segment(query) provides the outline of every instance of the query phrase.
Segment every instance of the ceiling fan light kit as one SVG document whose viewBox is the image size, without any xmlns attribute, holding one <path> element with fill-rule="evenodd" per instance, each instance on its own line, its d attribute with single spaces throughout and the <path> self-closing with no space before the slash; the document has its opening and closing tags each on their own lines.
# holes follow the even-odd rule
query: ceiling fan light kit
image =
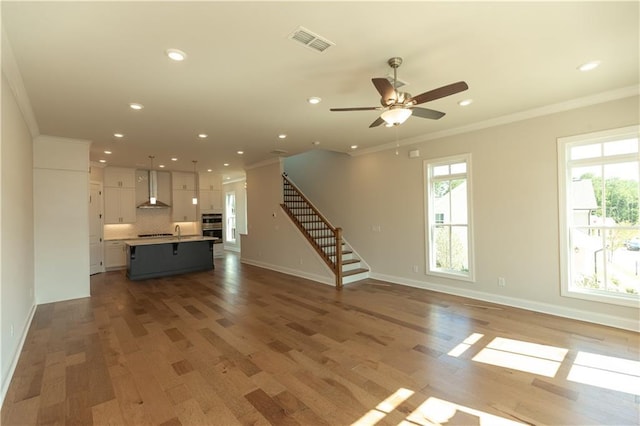
<svg viewBox="0 0 640 426">
<path fill-rule="evenodd" d="M 398 91 L 397 69 L 403 62 L 402 58 L 398 57 L 394 57 L 387 60 L 388 65 L 394 70 L 392 83 L 386 77 L 380 78 L 372 78 L 372 83 L 381 96 L 380 102 L 381 106 L 371 107 L 331 108 L 330 111 L 360 111 L 375 110 L 382 111 L 380 117 L 373 122 L 369 127 L 376 127 L 384 123 L 388 126 L 400 125 L 413 115 L 418 117 L 436 120 L 442 118 L 446 113 L 417 106 L 417 105 L 438 99 L 458 93 L 467 90 L 468 86 L 466 82 L 462 81 L 454 83 L 429 91 L 420 94 L 416 96 L 412 96 L 408 93 Z"/>
<path fill-rule="evenodd" d="M 400 107 L 396 107 L 385 111 L 381 114 L 381 118 L 387 123 L 391 125 L 399 125 L 405 122 L 412 114 L 412 110 L 407 108 Z"/>
</svg>

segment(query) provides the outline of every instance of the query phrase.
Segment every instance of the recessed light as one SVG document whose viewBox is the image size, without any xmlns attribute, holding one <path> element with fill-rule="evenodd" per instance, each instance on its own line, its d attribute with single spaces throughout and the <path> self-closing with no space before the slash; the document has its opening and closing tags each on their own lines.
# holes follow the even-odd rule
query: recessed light
<svg viewBox="0 0 640 426">
<path fill-rule="evenodd" d="M 173 157 L 172 156 L 171 161 L 175 161 L 173 162 L 178 161 L 178 158 L 174 157 Z"/>
<path fill-rule="evenodd" d="M 578 67 L 577 69 L 584 72 L 592 70 L 596 68 L 600 65 L 601 62 L 597 60 L 593 61 L 591 61 L 583 64 Z"/>
<path fill-rule="evenodd" d="M 123 134 L 119 133 L 114 133 L 114 135 L 113 136 L 117 138 L 123 138 L 124 136 Z"/>
<path fill-rule="evenodd" d="M 161 168 L 165 168 L 165 165 L 163 164 L 161 164 L 157 167 Z"/>
<path fill-rule="evenodd" d="M 227 167 L 228 165 L 229 167 L 229 163 L 224 163 L 223 166 Z"/>
<path fill-rule="evenodd" d="M 207 134 L 201 133 L 202 134 L 198 134 L 198 138 L 203 139 L 207 138 L 208 136 Z"/>
<path fill-rule="evenodd" d="M 358 145 L 352 145 L 349 147 L 353 150 L 357 149 L 358 147 Z"/>
<path fill-rule="evenodd" d="M 106 163 L 106 160 L 102 159 L 100 159 L 99 162 L 102 163 Z"/>
<path fill-rule="evenodd" d="M 321 102 L 321 98 L 317 97 L 309 97 L 307 100 L 308 103 L 315 105 L 315 104 L 319 104 Z"/>
<path fill-rule="evenodd" d="M 458 104 L 460 106 L 467 106 L 474 102 L 473 101 L 472 99 L 464 99 L 466 100 L 459 101 Z"/>
<path fill-rule="evenodd" d="M 212 169 L 207 169 L 207 172 L 212 172 Z"/>
<path fill-rule="evenodd" d="M 180 50 L 176 49 L 167 49 L 165 53 L 171 59 L 175 61 L 182 61 L 187 58 L 186 57 L 186 53 Z"/>
<path fill-rule="evenodd" d="M 232 178 L 228 177 L 225 177 L 226 180 L 230 180 Z"/>
<path fill-rule="evenodd" d="M 237 151 L 237 154 L 242 155 L 244 154 L 244 151 Z"/>
<path fill-rule="evenodd" d="M 283 139 L 284 139 L 288 136 L 285 134 L 280 134 L 279 133 L 278 138 Z"/>
<path fill-rule="evenodd" d="M 137 103 L 130 103 L 129 105 L 131 109 L 138 110 L 140 110 L 144 108 L 145 107 L 141 104 Z"/>
<path fill-rule="evenodd" d="M 104 153 L 105 154 L 109 155 L 113 153 L 112 152 L 107 150 L 105 150 Z"/>
<path fill-rule="evenodd" d="M 312 142 L 312 144 L 316 146 L 320 144 L 320 141 L 316 141 Z"/>
</svg>

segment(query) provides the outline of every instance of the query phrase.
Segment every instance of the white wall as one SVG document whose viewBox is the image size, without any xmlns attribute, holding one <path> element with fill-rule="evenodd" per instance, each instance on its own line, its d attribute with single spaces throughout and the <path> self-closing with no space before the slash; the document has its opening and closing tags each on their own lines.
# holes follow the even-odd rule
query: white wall
<svg viewBox="0 0 640 426">
<path fill-rule="evenodd" d="M 1 93 L 2 93 L 0 163 L 0 303 L 1 318 L 0 337 L 0 374 L 2 389 L 0 401 L 4 399 L 27 329 L 35 309 L 34 290 L 34 258 L 33 253 L 34 241 L 33 222 L 34 208 L 33 204 L 32 139 L 28 126 L 20 110 L 3 71 Z"/>
<path fill-rule="evenodd" d="M 638 330 L 639 309 L 591 302 L 560 296 L 557 169 L 556 140 L 560 137 L 637 124 L 639 115 L 638 98 L 633 97 L 424 142 L 401 148 L 397 156 L 393 149 L 350 158 L 343 154 L 314 151 L 285 160 L 285 171 L 334 225 L 343 227 L 345 237 L 371 267 L 374 278 L 461 295 Z M 425 248 L 423 160 L 454 155 L 471 152 L 473 171 L 473 206 L 475 229 L 476 282 L 472 283 L 425 275 L 426 257 Z M 421 158 L 409 159 L 408 150 L 420 149 Z M 497 286 L 498 276 L 506 278 L 507 287 L 503 288 Z M 381 232 L 372 232 L 373 225 L 380 226 Z M 414 265 L 418 266 L 419 273 L 412 272 Z M 360 142 L 346 140 L 345 145 Z"/>
<path fill-rule="evenodd" d="M 241 258 L 242 262 L 306 278 L 331 285 L 335 283 L 334 275 L 280 207 L 282 190 L 281 166 L 278 162 L 246 170 L 247 188 L 247 213 L 248 231 L 246 235 L 241 235 Z"/>
<path fill-rule="evenodd" d="M 89 265 L 89 216 L 88 212 L 89 200 L 89 152 L 90 142 L 86 141 L 46 136 L 38 136 L 34 142 L 34 183 L 35 277 L 36 299 L 38 304 L 72 299 L 90 296 Z"/>
</svg>

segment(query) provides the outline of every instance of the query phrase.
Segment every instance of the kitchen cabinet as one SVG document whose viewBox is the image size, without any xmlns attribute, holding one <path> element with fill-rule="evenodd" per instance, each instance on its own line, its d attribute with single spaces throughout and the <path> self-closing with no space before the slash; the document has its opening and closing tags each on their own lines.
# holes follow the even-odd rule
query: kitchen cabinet
<svg viewBox="0 0 640 426">
<path fill-rule="evenodd" d="M 195 179 L 196 177 L 194 173 L 182 172 L 171 172 L 172 180 L 172 186 L 173 190 L 182 190 L 195 191 Z"/>
<path fill-rule="evenodd" d="M 129 188 L 135 188 L 136 178 L 135 173 L 135 169 L 124 168 L 116 167 L 106 167 L 104 174 L 104 187 Z"/>
<path fill-rule="evenodd" d="M 172 220 L 175 222 L 193 222 L 197 220 L 197 205 L 192 204 L 192 199 L 194 194 L 193 190 L 173 190 L 172 195 Z"/>
<path fill-rule="evenodd" d="M 200 200 L 199 198 L 200 208 L 202 213 L 222 213 L 223 209 L 222 196 L 222 190 L 201 190 L 200 193 Z"/>
<path fill-rule="evenodd" d="M 223 209 L 222 194 L 222 177 L 220 174 L 206 173 L 201 173 L 199 176 L 199 197 L 200 209 L 202 213 L 222 213 Z"/>
<path fill-rule="evenodd" d="M 115 269 L 122 268 L 126 267 L 126 247 L 123 241 L 105 241 L 105 269 Z"/>
<path fill-rule="evenodd" d="M 135 169 L 112 167 L 106 167 L 104 174 L 104 219 L 105 224 L 134 223 L 136 220 L 136 182 Z"/>
<path fill-rule="evenodd" d="M 136 196 L 135 189 L 131 188 L 122 188 L 104 187 L 104 224 L 134 223 L 136 220 Z"/>
<path fill-rule="evenodd" d="M 215 190 L 222 190 L 222 177 L 220 174 L 210 173 L 199 173 L 199 190 L 206 190 L 210 191 Z"/>
</svg>

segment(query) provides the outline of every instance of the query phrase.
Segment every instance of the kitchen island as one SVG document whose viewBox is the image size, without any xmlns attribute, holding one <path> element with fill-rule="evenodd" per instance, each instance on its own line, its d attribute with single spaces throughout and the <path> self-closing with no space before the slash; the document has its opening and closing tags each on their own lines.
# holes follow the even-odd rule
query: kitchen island
<svg viewBox="0 0 640 426">
<path fill-rule="evenodd" d="M 140 280 L 214 269 L 213 258 L 213 244 L 219 238 L 195 236 L 196 237 L 177 237 L 131 240 L 123 241 L 126 246 L 127 277 L 132 280 Z"/>
</svg>

